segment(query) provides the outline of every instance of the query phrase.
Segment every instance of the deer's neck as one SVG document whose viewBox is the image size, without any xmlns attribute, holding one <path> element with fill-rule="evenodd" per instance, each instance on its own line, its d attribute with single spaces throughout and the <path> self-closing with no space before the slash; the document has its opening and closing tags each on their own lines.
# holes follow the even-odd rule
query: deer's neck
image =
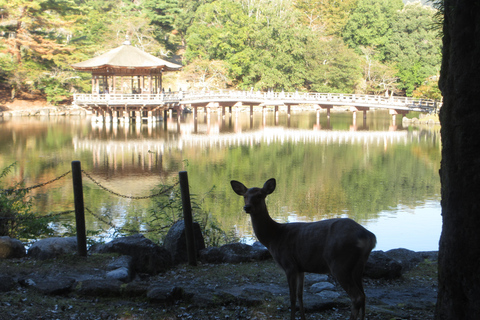
<svg viewBox="0 0 480 320">
<path fill-rule="evenodd" d="M 274 238 L 278 236 L 278 228 L 280 224 L 276 222 L 269 216 L 268 211 L 264 210 L 262 213 L 251 215 L 252 222 L 252 226 L 254 230 L 256 236 L 261 243 L 268 248 L 271 242 Z"/>
</svg>

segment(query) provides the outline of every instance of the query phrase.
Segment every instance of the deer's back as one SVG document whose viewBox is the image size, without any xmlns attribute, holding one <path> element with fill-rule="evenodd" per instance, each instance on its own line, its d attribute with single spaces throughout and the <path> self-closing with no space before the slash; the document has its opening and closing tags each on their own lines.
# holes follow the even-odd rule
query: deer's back
<svg viewBox="0 0 480 320">
<path fill-rule="evenodd" d="M 325 273 L 329 273 L 329 265 L 334 261 L 346 258 L 365 257 L 365 262 L 376 243 L 375 235 L 351 219 L 341 218 L 338 219 L 331 219 L 308 223 L 291 223 L 279 225 L 276 241 L 270 244 L 269 249 L 276 262 L 285 268 L 295 266 L 300 271 L 306 272 Z"/>
</svg>

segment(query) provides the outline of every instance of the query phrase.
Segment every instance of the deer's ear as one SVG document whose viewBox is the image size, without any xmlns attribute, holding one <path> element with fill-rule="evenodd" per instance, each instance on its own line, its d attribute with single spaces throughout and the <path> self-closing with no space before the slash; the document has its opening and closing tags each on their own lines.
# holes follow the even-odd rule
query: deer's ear
<svg viewBox="0 0 480 320">
<path fill-rule="evenodd" d="M 246 192 L 248 190 L 245 186 L 245 185 L 238 181 L 233 180 L 229 183 L 231 183 L 232 188 L 234 191 L 236 193 L 241 196 L 243 196 Z"/>
<path fill-rule="evenodd" d="M 272 179 L 267 180 L 264 185 L 263 188 L 267 195 L 272 193 L 275 190 L 276 186 L 276 180 L 274 178 L 270 178 Z"/>
</svg>

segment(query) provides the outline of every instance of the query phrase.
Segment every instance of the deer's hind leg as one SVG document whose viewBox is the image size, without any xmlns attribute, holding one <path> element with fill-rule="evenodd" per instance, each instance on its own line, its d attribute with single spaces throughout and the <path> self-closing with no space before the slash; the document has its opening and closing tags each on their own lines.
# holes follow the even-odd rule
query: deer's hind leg
<svg viewBox="0 0 480 320">
<path fill-rule="evenodd" d="M 363 264 L 358 259 L 356 262 L 352 261 L 343 261 L 334 263 L 331 267 L 331 273 L 344 290 L 347 292 L 351 300 L 351 313 L 350 320 L 364 319 L 365 315 L 365 305 L 366 297 L 363 288 L 362 280 L 363 272 Z"/>
</svg>

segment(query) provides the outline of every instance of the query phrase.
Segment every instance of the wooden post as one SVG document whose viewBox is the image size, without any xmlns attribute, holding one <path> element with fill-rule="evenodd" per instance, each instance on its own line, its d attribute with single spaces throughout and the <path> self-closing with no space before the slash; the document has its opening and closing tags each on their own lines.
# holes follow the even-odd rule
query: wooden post
<svg viewBox="0 0 480 320">
<path fill-rule="evenodd" d="M 80 161 L 72 161 L 72 168 L 73 186 L 74 196 L 75 212 L 77 235 L 77 248 L 79 256 L 87 256 L 86 239 L 86 229 L 85 225 L 84 204 L 83 191 L 82 180 L 81 165 Z"/>
<path fill-rule="evenodd" d="M 188 175 L 186 171 L 180 171 L 179 174 L 179 179 L 181 191 L 182 199 L 182 204 L 184 217 L 185 229 L 186 243 L 187 249 L 188 261 L 191 266 L 197 266 L 196 255 L 196 251 L 194 235 L 193 228 L 193 222 L 191 206 L 189 190 L 188 181 Z"/>
</svg>

